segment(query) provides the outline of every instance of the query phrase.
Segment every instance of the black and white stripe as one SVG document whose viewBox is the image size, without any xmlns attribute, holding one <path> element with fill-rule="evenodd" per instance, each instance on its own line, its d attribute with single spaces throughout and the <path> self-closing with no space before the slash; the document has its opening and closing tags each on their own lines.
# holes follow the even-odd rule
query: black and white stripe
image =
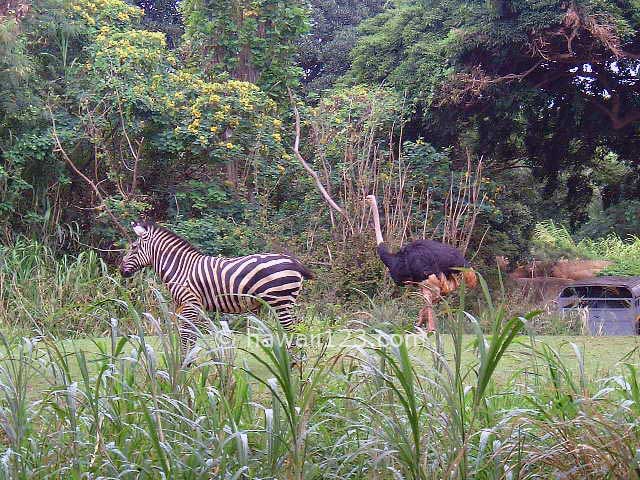
<svg viewBox="0 0 640 480">
<path fill-rule="evenodd" d="M 296 258 L 280 254 L 258 254 L 235 258 L 213 257 L 202 254 L 188 242 L 167 229 L 150 222 L 139 222 L 132 225 L 138 238 L 122 260 L 121 271 L 125 278 L 150 265 L 159 275 L 170 291 L 182 319 L 180 331 L 183 348 L 190 348 L 195 340 L 194 327 L 202 310 L 207 310 L 233 314 L 258 311 L 264 302 L 274 309 L 283 328 L 289 331 L 296 320 L 292 311 L 304 279 L 314 277 Z"/>
</svg>

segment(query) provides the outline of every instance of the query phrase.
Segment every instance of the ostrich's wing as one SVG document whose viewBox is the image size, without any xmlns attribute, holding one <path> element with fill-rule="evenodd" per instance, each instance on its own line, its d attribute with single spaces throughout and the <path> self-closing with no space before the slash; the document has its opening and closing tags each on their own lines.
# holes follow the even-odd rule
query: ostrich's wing
<svg viewBox="0 0 640 480">
<path fill-rule="evenodd" d="M 411 276 L 411 281 L 418 282 L 425 280 L 429 275 L 442 273 L 449 274 L 454 272 L 455 268 L 467 266 L 467 262 L 459 250 L 450 246 L 431 240 L 419 240 L 403 248 L 398 254 L 404 258 L 408 276 Z"/>
</svg>

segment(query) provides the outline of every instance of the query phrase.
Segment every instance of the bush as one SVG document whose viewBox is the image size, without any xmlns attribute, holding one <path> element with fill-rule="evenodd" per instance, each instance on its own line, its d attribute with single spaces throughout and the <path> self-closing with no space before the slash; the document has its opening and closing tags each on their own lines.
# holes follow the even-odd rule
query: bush
<svg viewBox="0 0 640 480">
<path fill-rule="evenodd" d="M 605 210 L 596 214 L 578 231 L 578 238 L 599 238 L 608 236 L 614 234 L 624 238 L 631 236 L 640 236 L 640 225 L 638 221 L 640 217 L 640 201 L 636 200 L 625 200 L 615 205 L 611 206 Z"/>
<path fill-rule="evenodd" d="M 595 239 L 586 238 L 576 242 L 565 227 L 555 225 L 551 220 L 537 225 L 534 232 L 534 243 L 537 253 L 536 258 L 546 259 L 569 258 L 577 258 L 609 260 L 613 262 L 611 266 L 600 272 L 600 275 L 640 275 L 640 238 L 631 236 L 627 241 L 622 240 L 618 235 L 614 234 Z"/>
</svg>

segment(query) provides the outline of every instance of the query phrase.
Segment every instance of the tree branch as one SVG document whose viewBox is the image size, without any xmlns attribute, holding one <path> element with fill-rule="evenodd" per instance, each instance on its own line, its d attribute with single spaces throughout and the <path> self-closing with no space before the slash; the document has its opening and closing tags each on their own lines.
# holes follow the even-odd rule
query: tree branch
<svg viewBox="0 0 640 480">
<path fill-rule="evenodd" d="M 52 135 L 56 145 L 55 152 L 59 152 L 65 161 L 73 171 L 85 181 L 91 188 L 99 200 L 104 210 L 113 222 L 117 229 L 128 239 L 129 234 L 119 222 L 117 218 L 109 208 L 105 202 L 102 194 L 95 183 L 80 170 L 78 168 L 73 162 L 64 149 L 61 143 L 56 127 L 55 117 L 49 104 L 47 107 L 51 116 L 52 128 Z"/>
<path fill-rule="evenodd" d="M 620 102 L 619 98 L 614 103 L 611 109 L 606 107 L 603 103 L 589 96 L 588 100 L 610 119 L 612 127 L 616 130 L 619 130 L 635 122 L 640 120 L 640 110 L 631 111 L 624 115 L 620 115 Z"/>
<path fill-rule="evenodd" d="M 317 172 L 313 170 L 311 166 L 307 163 L 300 153 L 299 150 L 301 126 L 300 115 L 291 91 L 288 87 L 288 91 L 295 118 L 295 131 L 296 135 L 293 147 L 293 151 L 296 157 L 303 167 L 315 181 L 316 185 L 322 196 L 328 205 L 343 216 L 344 218 L 348 220 L 346 213 L 332 198 L 322 183 Z"/>
</svg>

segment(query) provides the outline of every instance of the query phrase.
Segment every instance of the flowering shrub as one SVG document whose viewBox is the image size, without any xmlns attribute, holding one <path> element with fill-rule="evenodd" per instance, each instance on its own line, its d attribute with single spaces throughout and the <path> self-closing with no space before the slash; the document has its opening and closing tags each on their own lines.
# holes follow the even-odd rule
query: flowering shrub
<svg viewBox="0 0 640 480">
<path fill-rule="evenodd" d="M 220 82 L 206 82 L 194 74 L 182 71 L 168 75 L 165 80 L 163 96 L 157 100 L 162 104 L 158 106 L 163 112 L 163 120 L 166 124 L 175 125 L 171 132 L 166 131 L 164 137 L 166 141 L 163 147 L 169 152 L 175 153 L 186 151 L 198 156 L 205 154 L 208 159 L 215 162 L 223 162 L 241 155 L 249 155 L 253 158 L 281 155 L 281 123 L 276 117 L 276 105 L 254 84 L 232 80 Z"/>
<path fill-rule="evenodd" d="M 143 11 L 139 7 L 132 6 L 121 0 L 70 0 L 67 4 L 67 8 L 70 13 L 71 18 L 75 19 L 96 30 L 98 30 L 105 26 L 112 28 L 125 29 L 129 28 L 133 24 L 139 22 L 143 15 Z"/>
<path fill-rule="evenodd" d="M 166 42 L 163 34 L 159 32 L 152 32 L 141 30 L 134 30 L 120 31 L 104 26 L 99 31 L 92 48 L 93 52 L 90 68 L 94 69 L 97 75 L 113 74 L 123 78 L 133 75 L 143 78 L 163 65 L 172 63 L 173 57 L 166 51 Z"/>
</svg>

